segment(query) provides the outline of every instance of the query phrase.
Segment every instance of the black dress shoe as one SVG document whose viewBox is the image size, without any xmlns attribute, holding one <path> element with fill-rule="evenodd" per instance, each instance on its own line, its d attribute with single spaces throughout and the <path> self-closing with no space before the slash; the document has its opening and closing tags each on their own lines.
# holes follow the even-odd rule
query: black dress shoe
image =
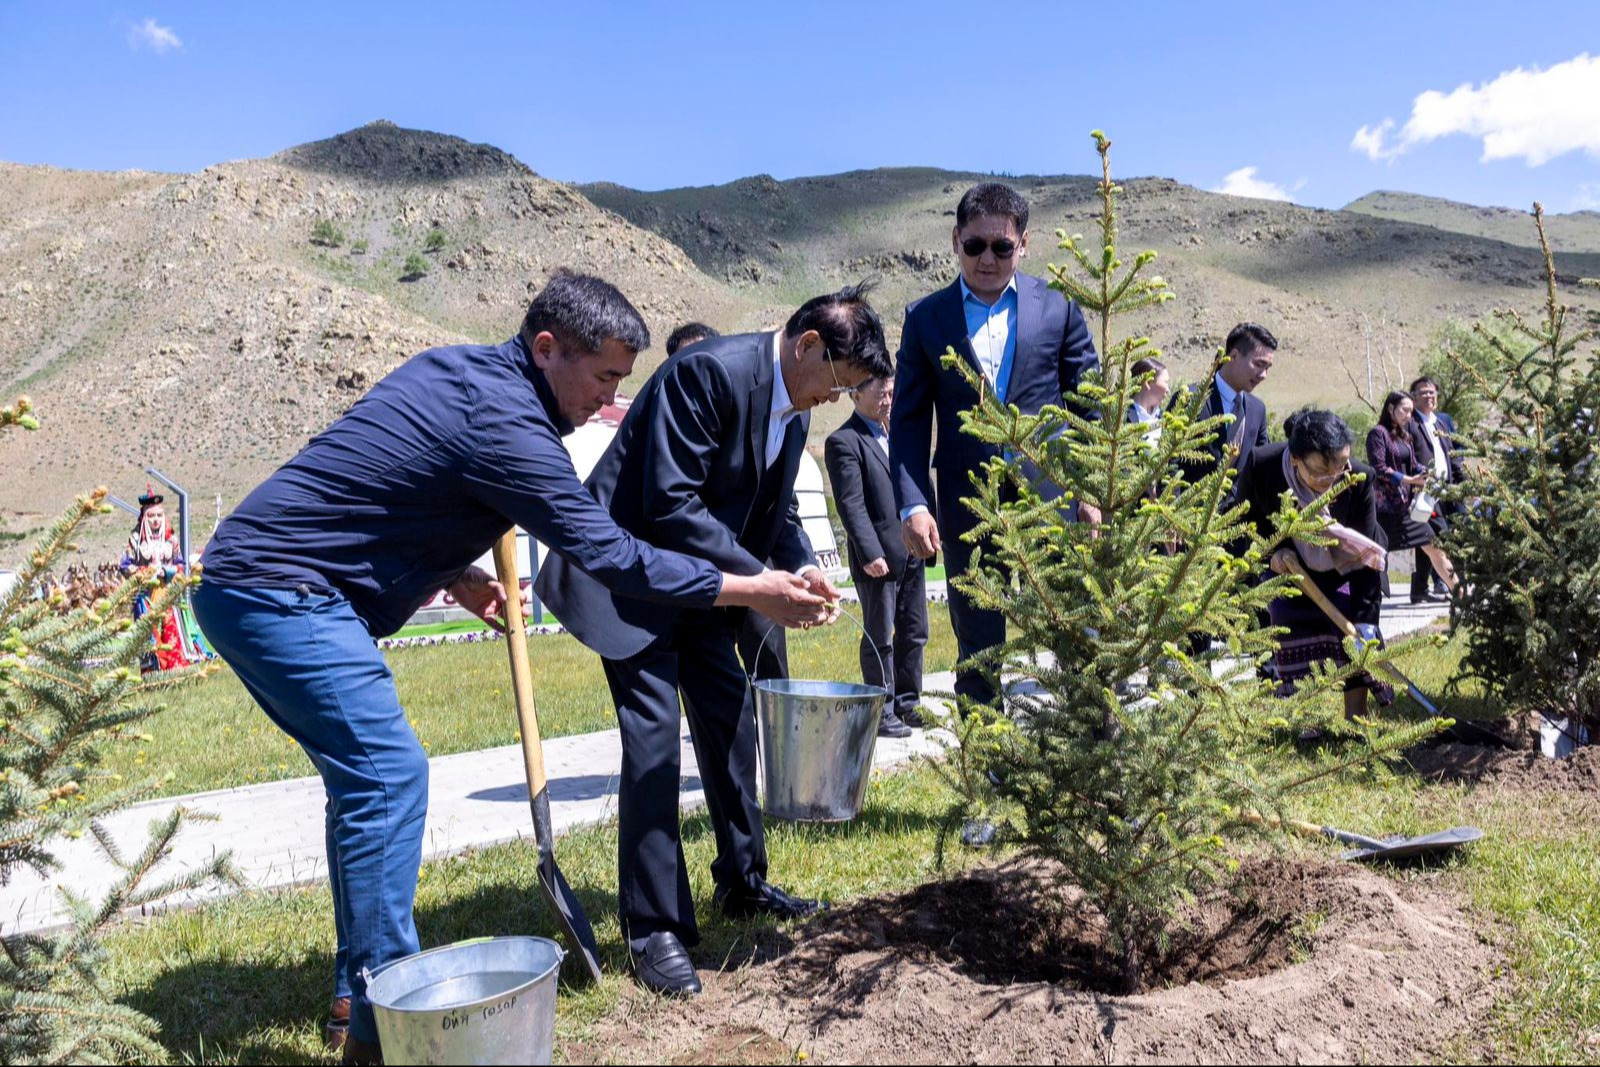
<svg viewBox="0 0 1600 1067">
<path fill-rule="evenodd" d="M 677 937 L 669 932 L 655 932 L 648 937 L 643 950 L 630 950 L 636 980 L 643 987 L 657 993 L 672 996 L 693 996 L 702 992 L 702 986 L 689 954 Z"/>
<path fill-rule="evenodd" d="M 351 1001 L 350 997 L 335 997 L 331 1002 L 329 1018 L 324 1029 L 324 1047 L 331 1052 L 340 1051 L 348 1037 Z"/>
<path fill-rule="evenodd" d="M 913 730 L 908 726 L 897 716 L 893 710 L 885 709 L 882 713 L 880 724 L 877 731 L 877 736 L 883 738 L 905 738 L 911 736 Z"/>
<path fill-rule="evenodd" d="M 756 890 L 743 887 L 731 892 L 718 887 L 713 896 L 713 903 L 728 917 L 741 920 L 763 915 L 768 915 L 781 920 L 804 918 L 829 909 L 830 905 L 825 901 L 793 897 L 764 880 Z"/>
<path fill-rule="evenodd" d="M 897 712 L 897 716 L 903 724 L 914 729 L 921 729 L 926 728 L 927 722 L 918 709 L 913 708 Z"/>
<path fill-rule="evenodd" d="M 1420 596 L 1411 596 L 1411 603 L 1414 605 L 1447 603 L 1451 600 L 1448 594 L 1441 594 L 1431 591 Z"/>
</svg>

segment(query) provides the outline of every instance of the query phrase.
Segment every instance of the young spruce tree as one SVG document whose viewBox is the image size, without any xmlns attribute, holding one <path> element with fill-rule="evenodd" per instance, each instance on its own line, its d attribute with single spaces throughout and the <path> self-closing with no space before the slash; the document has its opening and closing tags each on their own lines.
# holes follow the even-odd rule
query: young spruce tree
<svg viewBox="0 0 1600 1067">
<path fill-rule="evenodd" d="M 1544 257 L 1545 299 L 1541 321 L 1530 321 L 1517 311 L 1502 310 L 1473 328 L 1488 346 L 1488 366 L 1455 356 L 1487 400 L 1488 414 L 1476 432 L 1467 435 L 1466 480 L 1449 493 L 1466 504 L 1444 539 L 1444 546 L 1467 582 L 1453 600 L 1453 618 L 1468 638 L 1462 673 L 1480 679 L 1512 709 L 1567 719 L 1574 735 L 1581 721 L 1600 737 L 1600 467 L 1596 461 L 1600 411 L 1600 360 L 1595 340 L 1600 331 L 1579 321 L 1575 309 L 1561 302 L 1555 263 L 1545 234 L 1542 205 L 1534 204 L 1533 215 Z M 1600 289 L 1600 280 L 1582 279 L 1579 284 Z"/>
<path fill-rule="evenodd" d="M 163 1057 L 154 1021 L 118 1001 L 98 976 L 106 956 L 100 937 L 120 913 L 215 879 L 236 880 L 227 854 L 175 878 L 152 879 L 189 814 L 181 808 L 153 825 L 151 838 L 137 856 L 125 856 L 97 821 L 149 794 L 157 783 L 123 783 L 98 768 L 104 745 L 141 740 L 136 726 L 160 709 L 148 701 L 157 691 L 193 678 L 195 670 L 142 680 L 138 664 L 163 613 L 188 585 L 181 577 L 162 587 L 151 577 L 135 575 L 98 607 L 61 614 L 57 605 L 32 596 L 33 589 L 87 519 L 107 510 L 103 487 L 80 499 L 51 526 L 0 603 L 0 886 L 23 869 L 45 874 L 57 869 L 52 843 L 88 833 L 123 876 L 103 900 L 89 900 L 63 886 L 71 920 L 66 931 L 42 934 L 0 933 L 0 1063 L 99 1063 Z M 25 401 L 0 413 L 0 427 L 37 425 Z M 153 585 L 151 609 L 137 625 L 130 617 L 133 596 Z"/>
<path fill-rule="evenodd" d="M 1257 582 L 1272 551 L 1288 536 L 1315 539 L 1322 522 L 1283 504 L 1274 537 L 1260 537 L 1241 509 L 1228 507 L 1233 477 L 1230 465 L 1191 483 L 1177 474 L 1179 460 L 1201 460 L 1203 445 L 1232 422 L 1231 416 L 1204 418 L 1205 389 L 1180 392 L 1155 446 L 1124 416 L 1143 382 L 1128 373 L 1133 362 L 1158 353 L 1146 338 L 1117 339 L 1111 329 L 1116 316 L 1171 300 L 1165 281 L 1147 273 L 1156 253 L 1145 250 L 1125 264 L 1117 247 L 1117 187 L 1111 179 L 1108 138 L 1094 131 L 1102 167 L 1100 232 L 1096 241 L 1058 233 L 1075 266 L 1049 266 L 1053 286 L 1078 303 L 1095 329 L 1101 367 L 1066 405 L 1031 417 L 997 401 L 982 379 L 952 351 L 945 364 L 963 369 L 983 400 L 964 416 L 966 431 L 1000 448 L 966 502 L 981 520 L 971 539 L 981 545 L 962 584 L 977 603 L 1005 614 L 1009 640 L 984 659 L 986 668 L 1019 681 L 1001 707 L 966 706 L 945 776 L 964 797 L 947 826 L 981 809 L 998 821 L 1001 839 L 1054 863 L 1063 882 L 1057 899 L 1094 907 L 1107 919 L 1127 989 L 1136 991 L 1176 909 L 1228 866 L 1226 842 L 1276 818 L 1287 793 L 1417 738 L 1428 729 L 1361 724 L 1365 736 L 1339 760 L 1313 765 L 1292 755 L 1287 730 L 1333 719 L 1337 701 L 1318 699 L 1363 663 L 1371 650 L 1355 649 L 1357 663 L 1344 670 L 1321 670 L 1290 699 L 1280 700 L 1254 670 L 1274 641 L 1257 616 L 1289 586 L 1285 577 Z M 1066 501 L 1091 503 L 1103 516 L 1098 526 L 1063 519 Z M 1193 634 L 1213 635 L 1212 650 L 1190 654 Z"/>
</svg>

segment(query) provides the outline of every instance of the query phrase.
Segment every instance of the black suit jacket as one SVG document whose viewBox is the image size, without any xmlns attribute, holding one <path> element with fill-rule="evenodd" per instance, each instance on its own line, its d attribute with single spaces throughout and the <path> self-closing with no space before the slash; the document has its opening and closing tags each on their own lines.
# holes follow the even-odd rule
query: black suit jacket
<svg viewBox="0 0 1600 1067">
<path fill-rule="evenodd" d="M 1234 470 L 1239 473 L 1255 449 L 1269 445 L 1265 403 L 1251 393 L 1244 393 L 1244 423 L 1240 452 L 1233 462 Z M 1231 423 L 1221 428 L 1208 444 L 1209 461 L 1181 463 L 1186 478 L 1192 482 L 1216 471 L 1222 464 L 1226 449 L 1238 431 L 1237 424 Z M 1214 372 L 1205 385 L 1208 393 L 1200 418 L 1213 418 L 1232 413 L 1224 405 L 1222 397 L 1216 386 L 1216 377 Z M 1175 396 L 1169 407 L 1176 405 L 1179 399 Z"/>
<path fill-rule="evenodd" d="M 793 488 L 811 418 L 802 412 L 787 427 L 779 457 L 769 470 L 764 459 L 774 384 L 773 335 L 764 333 L 711 338 L 675 355 L 652 376 L 634 400 L 612 442 L 585 484 L 621 527 L 652 543 L 709 561 L 725 572 L 746 575 L 761 573 L 765 560 L 792 572 L 816 561 L 799 521 Z M 550 557 L 535 583 L 541 599 L 578 639 L 607 658 L 622 659 L 639 652 L 670 629 L 683 612 L 679 608 L 612 592 L 562 558 Z M 776 479 L 763 495 L 764 481 Z"/>
<path fill-rule="evenodd" d="M 1460 482 L 1463 478 L 1460 459 L 1455 453 L 1452 438 L 1455 432 L 1453 420 L 1445 413 L 1438 413 L 1435 430 L 1446 459 L 1449 483 Z M 1422 424 L 1422 416 L 1414 414 L 1408 425 L 1408 431 L 1416 460 L 1432 474 L 1434 461 L 1434 449 Z"/>
<path fill-rule="evenodd" d="M 1250 452 L 1235 484 L 1235 501 L 1248 504 L 1250 516 L 1261 533 L 1271 536 L 1275 529 L 1272 519 L 1278 512 L 1282 495 L 1290 489 L 1282 469 L 1283 455 L 1289 445 L 1280 441 Z M 1351 472 L 1366 475 L 1364 480 L 1347 488 L 1331 501 L 1329 512 L 1333 520 L 1383 545 L 1388 543 L 1377 518 L 1374 470 L 1366 464 L 1352 460 Z M 1364 566 L 1348 575 L 1353 605 L 1352 621 L 1378 625 L 1382 597 L 1381 574 Z"/>
<path fill-rule="evenodd" d="M 869 424 L 859 413 L 853 412 L 845 424 L 826 438 L 825 462 L 840 517 L 847 533 L 850 571 L 856 582 L 903 577 L 906 561 L 888 457 Z M 890 569 L 888 575 L 873 580 L 866 575 L 863 565 L 882 557 Z"/>
<path fill-rule="evenodd" d="M 890 430 L 890 459 L 898 510 L 919 504 L 933 508 L 935 497 L 930 477 L 933 419 L 937 414 L 938 438 L 931 465 L 940 471 L 940 481 L 970 496 L 966 473 L 976 471 L 999 450 L 963 432 L 959 412 L 975 407 L 980 397 L 961 375 L 940 363 L 948 348 L 953 348 L 976 370 L 976 357 L 969 340 L 959 280 L 908 306 L 896 367 L 896 390 Z M 1081 310 L 1039 278 L 1017 273 L 1016 347 L 1005 400 L 1031 415 L 1074 394 L 1084 373 L 1098 367 L 1098 357 Z M 942 519 L 967 530 L 975 521 L 964 507 L 952 500 L 945 502 Z M 950 541 L 960 530 L 946 529 L 940 535 Z"/>
</svg>

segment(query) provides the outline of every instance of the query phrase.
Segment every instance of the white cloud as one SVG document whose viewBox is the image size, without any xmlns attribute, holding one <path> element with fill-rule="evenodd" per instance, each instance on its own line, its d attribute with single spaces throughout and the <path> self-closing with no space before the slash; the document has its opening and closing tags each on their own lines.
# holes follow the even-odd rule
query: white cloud
<svg viewBox="0 0 1600 1067">
<path fill-rule="evenodd" d="M 1391 159 L 1415 147 L 1447 136 L 1464 135 L 1482 140 L 1482 162 L 1520 158 L 1535 167 L 1569 152 L 1582 151 L 1600 159 L 1600 57 L 1584 54 L 1545 69 L 1518 67 L 1476 87 L 1466 83 L 1448 93 L 1430 89 L 1415 98 L 1407 124 L 1394 136 L 1395 122 L 1391 117 L 1375 126 L 1362 126 L 1353 137 L 1350 147 L 1374 160 Z"/>
<path fill-rule="evenodd" d="M 128 25 L 127 38 L 130 47 L 135 49 L 148 48 L 160 55 L 182 48 L 182 41 L 169 27 L 158 25 L 154 18 L 145 18 L 142 23 Z"/>
<path fill-rule="evenodd" d="M 1291 195 L 1282 185 L 1256 178 L 1257 166 L 1247 166 L 1229 173 L 1223 180 L 1222 184 L 1210 191 L 1231 195 L 1281 201 L 1292 201 Z M 1303 179 L 1296 188 L 1305 183 Z"/>
</svg>

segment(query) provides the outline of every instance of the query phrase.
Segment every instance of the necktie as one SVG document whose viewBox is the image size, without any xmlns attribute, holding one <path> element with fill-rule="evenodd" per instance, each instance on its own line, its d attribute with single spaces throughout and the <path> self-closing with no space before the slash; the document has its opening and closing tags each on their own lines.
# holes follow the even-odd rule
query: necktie
<svg viewBox="0 0 1600 1067">
<path fill-rule="evenodd" d="M 1231 442 L 1234 447 L 1242 449 L 1243 440 L 1245 435 L 1246 412 L 1244 391 L 1236 393 L 1232 411 L 1235 421 L 1232 428 Z"/>
</svg>

